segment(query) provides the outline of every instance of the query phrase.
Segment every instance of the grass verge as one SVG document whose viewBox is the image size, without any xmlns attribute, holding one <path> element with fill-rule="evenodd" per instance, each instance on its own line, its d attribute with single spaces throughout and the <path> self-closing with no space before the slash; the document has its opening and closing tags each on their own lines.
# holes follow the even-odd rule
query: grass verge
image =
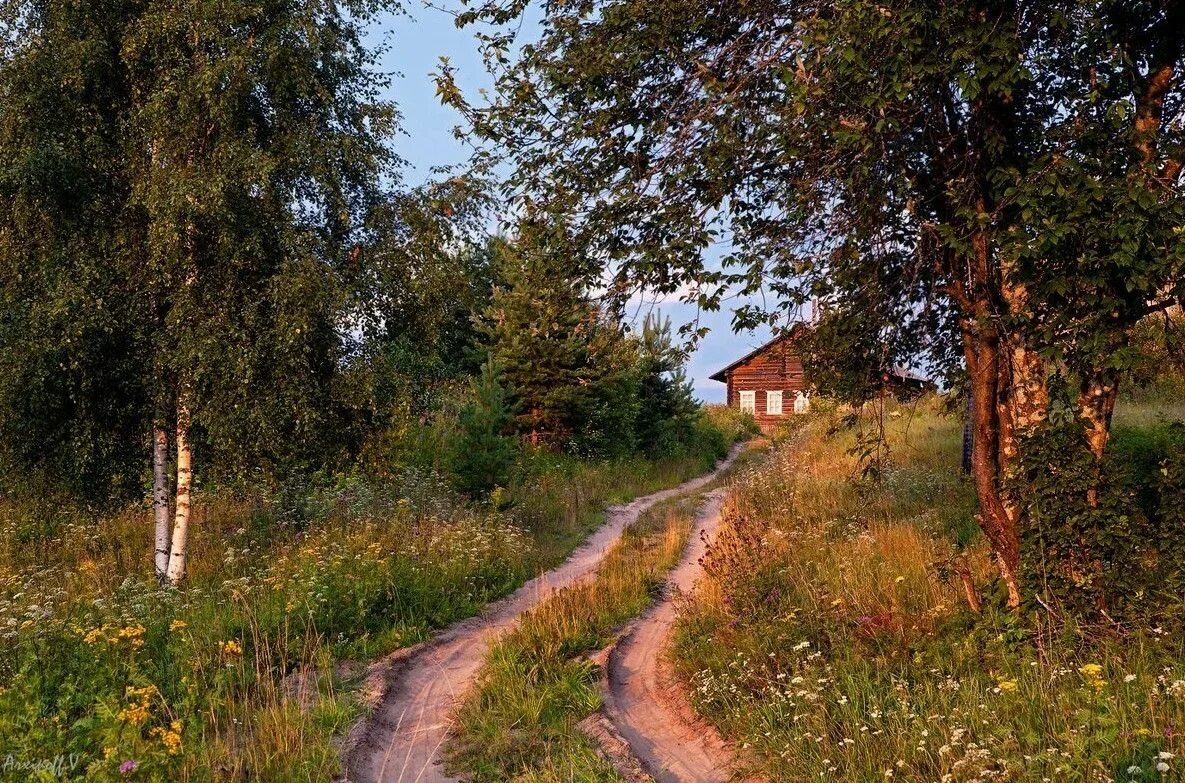
<svg viewBox="0 0 1185 783">
<path fill-rule="evenodd" d="M 6 500 L 0 503 L 0 751 L 0 780 L 308 781 L 330 779 L 340 765 L 331 739 L 357 717 L 356 703 L 342 679 L 342 661 L 378 655 L 422 639 L 434 629 L 469 615 L 559 560 L 600 520 L 605 506 L 691 478 L 710 468 L 714 454 L 669 460 L 596 463 L 542 458 L 497 504 L 475 505 L 459 497 L 435 474 L 414 471 L 381 482 L 352 475 L 308 494 L 297 517 L 281 514 L 272 498 L 200 494 L 192 538 L 190 576 L 183 590 L 158 588 L 150 574 L 151 510 L 140 506 L 104 517 L 64 507 L 52 513 Z"/>
<path fill-rule="evenodd" d="M 677 671 L 688 682 L 696 709 L 734 740 L 750 748 L 756 768 L 770 780 L 917 781 L 1164 781 L 1185 779 L 1185 661 L 1182 641 L 1155 628 L 1099 638 L 1065 627 L 1032 626 L 994 608 L 999 605 L 984 544 L 975 532 L 973 491 L 958 475 L 961 422 L 923 404 L 892 409 L 886 422 L 892 450 L 879 483 L 862 482 L 851 450 L 859 438 L 854 430 L 833 432 L 834 421 L 817 420 L 784 443 L 768 460 L 735 480 L 720 537 L 705 561 L 709 578 L 677 622 Z M 982 616 L 968 610 L 961 573 L 987 598 Z"/>
</svg>

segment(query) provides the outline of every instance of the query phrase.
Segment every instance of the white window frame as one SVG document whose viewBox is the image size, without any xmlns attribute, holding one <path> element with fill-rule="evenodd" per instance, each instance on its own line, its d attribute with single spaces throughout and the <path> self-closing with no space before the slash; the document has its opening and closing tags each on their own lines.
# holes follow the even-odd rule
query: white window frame
<svg viewBox="0 0 1185 783">
<path fill-rule="evenodd" d="M 741 412 L 747 412 L 752 414 L 756 414 L 756 392 L 752 390 L 743 390 L 739 392 L 739 408 Z"/>
<path fill-rule="evenodd" d="M 766 415 L 775 416 L 779 416 L 783 415 L 783 392 L 780 390 L 766 390 Z"/>
</svg>

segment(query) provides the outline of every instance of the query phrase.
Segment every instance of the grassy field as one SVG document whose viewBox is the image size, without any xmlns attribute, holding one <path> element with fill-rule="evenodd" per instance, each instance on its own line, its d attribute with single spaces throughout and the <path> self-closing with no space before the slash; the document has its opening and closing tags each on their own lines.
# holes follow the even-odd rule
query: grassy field
<svg viewBox="0 0 1185 783">
<path fill-rule="evenodd" d="M 845 781 L 1162 781 L 1185 778 L 1185 644 L 1160 630 L 1092 637 L 1069 627 L 1023 626 L 999 610 L 986 549 L 973 524 L 974 497 L 958 473 L 961 422 L 924 403 L 891 409 L 886 420 L 891 447 L 888 467 L 879 483 L 858 480 L 852 428 L 833 433 L 836 418 L 817 417 L 778 447 L 767 462 L 738 477 L 727 505 L 724 532 L 708 558 L 708 583 L 679 620 L 675 652 L 678 669 L 691 688 L 697 709 L 750 752 L 754 769 L 774 781 L 840 780 Z M 1148 427 L 1163 417 L 1147 405 L 1127 404 L 1116 417 L 1120 428 Z M 986 597 L 983 615 L 969 611 L 962 574 Z"/>
<path fill-rule="evenodd" d="M 341 662 L 365 659 L 423 639 L 431 630 L 468 615 L 559 560 L 600 520 L 604 506 L 677 483 L 708 470 L 716 454 L 671 460 L 598 463 L 540 455 L 525 479 L 488 504 L 475 505 L 454 494 L 438 476 L 408 472 L 395 481 L 345 478 L 304 498 L 299 519 L 282 515 L 268 498 L 210 494 L 199 496 L 189 579 L 183 590 L 157 588 L 151 574 L 151 510 L 140 506 L 101 518 L 64 506 L 55 513 L 5 500 L 0 512 L 0 780 L 327 780 L 340 765 L 331 739 L 358 717 Z"/>
</svg>

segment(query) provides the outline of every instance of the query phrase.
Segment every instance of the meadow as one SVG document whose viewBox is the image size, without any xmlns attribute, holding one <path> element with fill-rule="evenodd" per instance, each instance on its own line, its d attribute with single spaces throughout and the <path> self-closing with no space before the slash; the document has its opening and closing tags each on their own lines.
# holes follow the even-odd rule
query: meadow
<svg viewBox="0 0 1185 783">
<path fill-rule="evenodd" d="M 768 460 L 737 477 L 725 509 L 725 525 L 706 562 L 709 577 L 681 615 L 672 652 L 697 709 L 748 752 L 753 771 L 772 781 L 1164 781 L 1185 779 L 1185 644 L 1170 626 L 1085 628 L 1054 612 L 1031 610 L 1015 616 L 1004 609 L 986 546 L 974 525 L 974 491 L 958 472 L 962 422 L 931 401 L 889 407 L 884 420 L 891 451 L 878 481 L 866 478 L 852 452 L 861 430 L 832 412 L 786 432 Z M 1120 453 L 1170 430 L 1180 406 L 1153 399 L 1121 400 L 1116 419 L 1116 451 Z"/>
<path fill-rule="evenodd" d="M 409 469 L 381 477 L 350 473 L 303 492 L 296 512 L 290 499 L 215 490 L 199 494 L 189 577 L 183 589 L 158 587 L 151 571 L 152 511 L 144 504 L 101 516 L 77 507 L 4 501 L 0 508 L 0 746 L 0 780 L 328 780 L 340 767 L 334 739 L 359 716 L 354 689 L 367 659 L 422 640 L 435 629 L 466 616 L 562 559 L 600 520 L 604 506 L 686 480 L 707 470 L 721 453 L 710 448 L 693 455 L 596 461 L 541 453 L 527 455 L 513 482 L 479 502 L 458 494 L 439 472 Z"/>
</svg>

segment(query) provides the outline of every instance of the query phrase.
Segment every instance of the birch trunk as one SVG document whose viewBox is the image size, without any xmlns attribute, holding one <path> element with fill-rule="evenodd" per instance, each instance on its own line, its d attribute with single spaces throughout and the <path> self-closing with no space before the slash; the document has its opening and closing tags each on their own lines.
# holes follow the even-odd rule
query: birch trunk
<svg viewBox="0 0 1185 783">
<path fill-rule="evenodd" d="M 191 511 L 192 465 L 191 445 L 189 440 L 190 414 L 187 402 L 182 399 L 178 404 L 176 437 L 177 465 L 176 507 L 167 575 L 168 581 L 175 586 L 185 578 L 187 560 L 187 542 Z"/>
<path fill-rule="evenodd" d="M 167 472 L 168 450 L 168 435 L 164 425 L 158 422 L 153 425 L 153 500 L 155 519 L 155 543 L 154 560 L 155 574 L 158 581 L 162 582 L 166 581 L 170 554 L 171 535 L 169 513 L 169 481 Z"/>
</svg>

